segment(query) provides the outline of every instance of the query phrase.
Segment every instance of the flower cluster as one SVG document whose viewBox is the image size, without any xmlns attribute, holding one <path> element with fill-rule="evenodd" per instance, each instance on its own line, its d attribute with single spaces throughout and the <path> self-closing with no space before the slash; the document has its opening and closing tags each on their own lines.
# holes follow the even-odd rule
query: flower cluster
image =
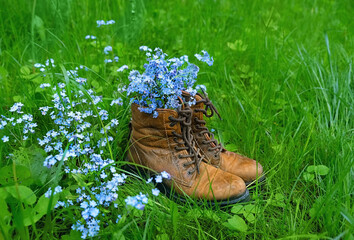
<svg viewBox="0 0 354 240">
<path fill-rule="evenodd" d="M 119 62 L 119 58 L 118 56 L 114 56 L 113 59 L 108 58 L 104 59 L 104 63 L 108 64 L 107 63 Z M 111 45 L 110 47 L 109 45 L 105 47 L 104 46 L 103 52 L 105 55 L 109 55 L 112 51 L 113 53 L 113 49 Z M 125 66 L 128 67 L 125 65 L 123 65 L 120 69 L 123 67 L 125 68 Z M 119 69 L 118 70 L 119 72 Z"/>
<path fill-rule="evenodd" d="M 97 27 L 100 27 L 104 25 L 110 25 L 115 23 L 115 21 L 113 20 L 109 20 L 106 22 L 103 20 L 97 20 L 96 23 L 97 23 Z"/>
<path fill-rule="evenodd" d="M 210 66 L 212 66 L 214 61 L 212 56 L 211 58 L 210 55 L 204 50 L 202 50 L 202 54 L 204 55 L 196 54 L 195 55 L 195 56 L 198 60 L 206 63 Z"/>
<path fill-rule="evenodd" d="M 130 196 L 125 199 L 126 204 L 131 206 L 137 209 L 142 210 L 145 208 L 145 204 L 148 202 L 147 195 L 145 194 L 140 193 L 139 195 L 135 196 Z M 171 178 L 170 174 L 165 171 L 162 172 L 154 177 L 155 178 L 150 178 L 145 182 L 148 184 L 153 182 L 154 180 L 155 182 L 156 183 L 162 183 L 162 180 L 165 179 L 171 179 Z M 152 193 L 154 196 L 158 196 L 160 192 L 160 190 L 156 188 L 154 188 L 153 190 L 152 188 Z"/>
<path fill-rule="evenodd" d="M 43 164 L 47 167 L 59 166 L 58 162 L 62 162 L 67 179 L 81 178 L 80 187 L 75 189 L 76 200 L 64 198 L 64 200 L 56 203 L 55 208 L 65 208 L 72 207 L 80 211 L 72 228 L 82 233 L 82 238 L 91 237 L 97 235 L 102 226 L 107 220 L 103 208 L 117 208 L 118 187 L 125 183 L 126 175 L 118 172 L 110 150 L 110 145 L 119 123 L 118 119 L 111 117 L 108 110 L 104 109 L 103 106 L 121 106 L 124 101 L 120 98 L 114 99 L 104 105 L 102 96 L 98 96 L 93 90 L 87 88 L 87 79 L 79 76 L 82 71 L 87 71 L 86 67 L 80 66 L 66 72 L 69 81 L 61 82 L 64 76 L 59 73 L 49 75 L 44 78 L 52 82 L 58 82 L 53 86 L 49 83 L 41 83 L 39 88 L 46 89 L 45 94 L 51 94 L 52 98 L 50 105 L 39 107 L 40 114 L 46 119 L 48 130 L 45 134 L 37 139 L 39 144 L 45 151 L 47 155 Z M 2 134 L 1 141 L 8 142 L 12 140 L 16 141 L 21 139 L 26 140 L 29 134 L 33 134 L 37 125 L 33 120 L 33 115 L 23 113 L 24 103 L 18 102 L 8 109 L 11 116 L 0 116 L 0 134 L 5 131 L 14 136 Z M 41 72 L 53 72 L 55 67 L 53 59 L 49 59 L 43 64 L 36 62 L 35 66 Z M 62 192 L 66 185 L 64 181 L 60 186 L 50 187 L 44 195 L 49 198 Z M 16 135 L 14 129 L 8 129 L 21 125 L 21 135 Z M 51 81 L 54 76 L 59 81 Z"/>
<path fill-rule="evenodd" d="M 38 138 L 38 144 L 43 147 L 48 154 L 44 162 L 44 166 L 49 167 L 53 167 L 63 160 L 64 172 L 69 176 L 79 176 L 87 185 L 76 189 L 77 198 L 76 201 L 68 200 L 60 201 L 56 204 L 55 208 L 66 207 L 73 205 L 80 209 L 81 213 L 72 228 L 81 232 L 83 238 L 95 236 L 100 229 L 100 223 L 103 218 L 102 208 L 114 207 L 114 202 L 118 197 L 118 186 L 124 184 L 127 177 L 125 174 L 119 174 L 115 166 L 115 162 L 109 153 L 109 142 L 112 142 L 114 138 L 108 132 L 113 133 L 119 123 L 118 119 L 110 118 L 108 111 L 103 108 L 102 96 L 97 96 L 93 90 L 84 90 L 78 86 L 86 86 L 86 79 L 79 77 L 79 70 L 71 70 L 67 72 L 71 80 L 70 93 L 66 83 L 60 82 L 55 86 L 49 89 L 52 91 L 52 104 L 49 106 L 43 106 L 38 109 L 43 116 L 47 116 L 52 122 L 54 128 L 49 130 L 42 138 Z M 49 197 L 60 192 L 61 188 L 55 187 L 53 194 L 50 188 L 45 195 Z M 120 105 L 123 103 L 122 99 L 114 99 L 111 103 Z M 102 126 L 94 131 L 93 126 Z M 80 160 L 78 165 L 76 160 Z"/>
<path fill-rule="evenodd" d="M 192 96 L 196 94 L 197 89 L 194 87 L 199 71 L 199 67 L 194 64 L 190 63 L 187 54 L 178 58 L 174 57 L 168 59 L 166 54 L 159 48 L 152 50 L 146 46 L 141 46 L 139 50 L 147 52 L 146 53 L 148 63 L 144 64 L 145 71 L 142 73 L 136 70 L 132 70 L 129 75 L 130 84 L 127 89 L 127 96 L 131 97 L 133 102 L 140 105 L 139 110 L 146 113 L 152 114 L 155 119 L 158 115 L 157 108 L 176 109 L 180 106 L 182 97 L 182 89 L 190 92 Z M 204 56 L 196 57 L 202 61 L 206 61 L 209 65 L 212 64 L 212 59 L 207 59 L 208 54 L 203 50 Z M 193 98 L 188 104 L 194 104 Z"/>
<path fill-rule="evenodd" d="M 54 193 L 51 188 L 51 187 L 49 188 L 45 194 L 45 197 L 49 198 L 52 196 L 50 195 L 55 195 L 61 192 L 62 192 L 62 188 L 61 186 L 57 186 L 56 188 L 55 186 Z"/>
<path fill-rule="evenodd" d="M 38 63 L 34 64 L 35 69 L 36 68 L 39 68 L 41 72 L 43 72 L 47 69 L 44 68 L 51 66 L 51 67 L 55 67 L 54 60 L 55 59 L 49 58 L 51 59 L 47 59 L 45 63 L 45 64 Z"/>
<path fill-rule="evenodd" d="M 106 46 L 104 49 L 104 54 L 106 54 L 106 55 L 110 53 L 108 52 L 110 52 L 114 49 L 110 46 Z"/>
<path fill-rule="evenodd" d="M 135 196 L 134 197 L 130 196 L 129 197 L 125 199 L 126 204 L 134 207 L 140 210 L 143 210 L 145 206 L 146 205 L 143 205 L 148 203 L 148 199 L 146 195 L 141 193 L 139 195 Z"/>
<path fill-rule="evenodd" d="M 33 122 L 33 115 L 29 114 L 24 114 L 23 110 L 22 112 L 22 107 L 25 105 L 20 102 L 16 103 L 11 107 L 9 111 L 12 113 L 12 117 L 7 117 L 3 115 L 0 116 L 0 130 L 5 130 L 5 128 L 10 127 L 21 126 L 22 131 L 20 137 L 16 136 L 15 135 L 13 131 L 9 131 L 9 133 L 14 136 L 13 137 L 14 141 L 17 141 L 17 139 L 27 140 L 29 135 L 35 133 L 35 128 L 37 127 L 37 123 Z M 3 143 L 11 141 L 9 136 L 4 134 L 1 139 Z"/>
<path fill-rule="evenodd" d="M 91 40 L 95 40 L 97 37 L 93 35 L 86 35 L 85 38 L 86 40 L 91 39 Z"/>
<path fill-rule="evenodd" d="M 81 178 L 79 186 L 75 190 L 76 199 L 64 199 L 57 202 L 55 208 L 72 208 L 80 211 L 72 227 L 73 230 L 80 231 L 82 238 L 93 237 L 97 235 L 107 221 L 113 217 L 105 214 L 107 208 L 118 209 L 117 203 L 119 187 L 124 184 L 128 176 L 117 169 L 110 150 L 110 146 L 119 123 L 118 119 L 112 118 L 107 110 L 103 106 L 113 107 L 116 105 L 121 106 L 124 101 L 120 98 L 114 99 L 104 105 L 103 96 L 98 96 L 92 89 L 84 90 L 87 86 L 86 78 L 80 77 L 80 73 L 85 70 L 84 66 L 66 72 L 70 80 L 69 82 L 59 82 L 54 86 L 48 83 L 42 83 L 41 87 L 52 93 L 52 100 L 49 106 L 42 106 L 38 109 L 43 116 L 49 118 L 48 126 L 54 126 L 48 130 L 45 135 L 37 139 L 39 145 L 48 153 L 43 164 L 49 168 L 57 166 L 62 162 L 65 174 L 71 179 Z M 125 203 L 142 211 L 148 200 L 148 194 L 142 194 L 126 198 Z M 45 194 L 46 198 L 60 193 L 65 184 L 54 189 L 50 188 Z M 155 178 L 155 182 L 161 182 L 163 178 L 170 178 L 169 173 L 163 172 Z M 19 114 L 23 105 L 17 102 L 10 110 Z M 151 194 L 157 197 L 159 193 L 158 189 L 154 189 Z M 121 215 L 116 215 L 117 222 Z M 60 76 L 59 72 L 56 76 Z"/>
</svg>

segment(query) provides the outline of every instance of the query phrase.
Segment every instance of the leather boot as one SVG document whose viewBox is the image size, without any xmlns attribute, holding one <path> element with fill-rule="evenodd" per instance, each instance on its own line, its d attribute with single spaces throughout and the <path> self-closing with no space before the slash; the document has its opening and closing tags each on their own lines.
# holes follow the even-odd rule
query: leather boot
<svg viewBox="0 0 354 240">
<path fill-rule="evenodd" d="M 228 151 L 214 138 L 214 134 L 210 132 L 206 126 L 206 122 L 204 119 L 204 115 L 209 118 L 216 114 L 221 118 L 216 108 L 205 94 L 205 97 L 198 92 L 194 97 L 196 104 L 191 107 L 193 111 L 192 126 L 192 132 L 197 144 L 208 163 L 220 169 L 238 176 L 244 180 L 247 186 L 249 185 L 258 179 L 258 182 L 262 182 L 265 178 L 261 164 L 254 160 L 233 152 Z M 189 93 L 184 91 L 183 94 L 187 102 L 191 97 Z"/>
<path fill-rule="evenodd" d="M 167 171 L 171 176 L 171 180 L 164 179 L 163 185 L 168 189 L 173 188 L 177 195 L 177 197 L 183 201 L 183 193 L 197 200 L 207 200 L 212 204 L 216 201 L 221 205 L 225 205 L 248 200 L 249 194 L 244 182 L 241 178 L 232 174 L 223 171 L 205 163 L 201 154 L 195 144 L 191 130 L 191 119 L 193 111 L 188 107 L 176 111 L 169 109 L 158 109 L 158 117 L 153 119 L 152 114 L 143 113 L 138 110 L 139 106 L 133 103 L 131 107 L 132 113 L 131 130 L 131 142 L 127 159 L 129 161 L 144 166 L 152 172 L 160 172 Z"/>
</svg>

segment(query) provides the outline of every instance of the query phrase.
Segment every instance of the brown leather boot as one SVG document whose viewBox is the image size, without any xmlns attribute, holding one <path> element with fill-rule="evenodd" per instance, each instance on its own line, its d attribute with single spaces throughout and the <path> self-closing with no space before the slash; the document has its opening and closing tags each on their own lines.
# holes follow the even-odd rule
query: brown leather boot
<svg viewBox="0 0 354 240">
<path fill-rule="evenodd" d="M 192 132 L 197 144 L 208 163 L 227 172 L 231 173 L 240 177 L 246 182 L 246 186 L 258 179 L 259 183 L 266 179 L 265 178 L 261 164 L 252 159 L 246 157 L 233 152 L 228 151 L 222 147 L 222 145 L 214 138 L 214 134 L 210 132 L 206 126 L 206 122 L 204 119 L 204 115 L 207 117 L 212 117 L 215 113 L 220 117 L 218 112 L 207 96 L 203 96 L 198 93 L 194 97 L 196 104 L 191 107 L 193 111 L 192 126 Z M 187 92 L 183 92 L 183 95 L 187 100 L 192 96 Z"/>
<path fill-rule="evenodd" d="M 132 112 L 132 117 L 131 146 L 130 144 L 127 160 L 143 166 L 147 168 L 152 172 L 160 172 L 167 171 L 171 176 L 171 180 L 164 179 L 164 186 L 168 189 L 172 188 L 178 193 L 179 199 L 183 200 L 182 195 L 185 194 L 195 199 L 212 201 L 211 204 L 216 201 L 221 205 L 225 205 L 248 200 L 249 194 L 244 182 L 240 177 L 231 174 L 207 164 L 203 161 L 203 157 L 195 146 L 195 142 L 191 133 L 191 119 L 193 111 L 189 107 L 176 111 L 168 109 L 158 109 L 158 118 L 153 118 L 151 114 L 147 114 L 139 111 L 137 104 L 132 104 L 131 108 Z"/>
</svg>

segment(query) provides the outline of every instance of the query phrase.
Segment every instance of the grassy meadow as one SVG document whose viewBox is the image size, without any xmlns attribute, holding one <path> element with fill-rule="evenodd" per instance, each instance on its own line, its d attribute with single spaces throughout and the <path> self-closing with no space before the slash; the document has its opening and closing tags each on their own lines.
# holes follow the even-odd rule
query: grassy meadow
<svg viewBox="0 0 354 240">
<path fill-rule="evenodd" d="M 110 1 L 43 0 L 1 0 L 0 15 L 0 115 L 11 117 L 10 107 L 17 102 L 23 102 L 23 112 L 32 114 L 37 125 L 26 141 L 21 140 L 22 128 L 0 129 L 0 139 L 6 134 L 11 141 L 0 141 L 0 240 L 17 239 L 80 239 L 81 234 L 71 228 L 80 215 L 79 207 L 54 208 L 50 206 L 59 199 L 51 196 L 50 201 L 43 197 L 49 187 L 62 186 L 64 191 L 58 195 L 60 200 L 76 200 L 74 188 L 83 184 L 84 174 L 65 174 L 62 160 L 52 169 L 42 169 L 46 153 L 37 141 L 54 126 L 48 116 L 43 117 L 38 108 L 52 104 L 51 96 L 38 86 L 44 83 L 54 85 L 61 81 L 70 82 L 66 71 L 82 65 L 87 67 L 87 71 L 82 71 L 82 77 L 87 78 L 86 90 L 93 89 L 102 99 L 101 107 L 106 109 L 111 116 L 119 120 L 118 128 L 111 133 L 113 140 L 106 149 L 118 172 L 124 172 L 124 160 L 128 145 L 129 101 L 120 89 L 128 83 L 129 70 L 143 68 L 145 57 L 138 47 L 145 45 L 153 49 L 158 46 L 171 57 L 186 55 L 200 67 L 197 84 L 205 84 L 209 96 L 222 116 L 222 121 L 215 117 L 207 121 L 225 148 L 258 160 L 263 166 L 267 175 L 266 185 L 261 187 L 256 184 L 250 187 L 251 201 L 225 208 L 194 205 L 192 200 L 178 204 L 162 194 L 155 196 L 151 195 L 152 184 L 147 184 L 140 176 L 127 174 L 126 183 L 120 186 L 116 208 L 107 208 L 97 239 L 307 239 L 354 239 L 354 200 L 353 108 L 354 4 L 349 0 L 300 1 L 296 0 L 270 1 L 216 1 L 208 0 L 190 1 L 124 0 Z M 125 208 L 124 198 L 141 193 L 149 193 L 149 201 L 144 210 Z M 205 49 L 215 60 L 213 67 L 197 62 L 193 55 Z M 50 58 L 54 59 L 57 67 L 44 75 L 34 64 L 43 63 Z M 115 20 L 113 25 L 97 27 L 96 20 Z M 123 106 L 110 105 L 111 101 L 119 97 L 123 98 Z M 119 56 L 119 62 L 105 63 L 105 58 Z M 107 56 L 102 51 L 108 44 L 113 50 Z M 128 71 L 116 72 L 123 65 L 129 65 Z M 99 129 L 102 123 L 98 121 L 89 129 Z M 74 95 L 77 90 L 72 84 L 68 91 Z M 97 39 L 84 39 L 88 35 L 95 35 Z M 20 186 L 28 192 L 19 193 Z"/>
</svg>

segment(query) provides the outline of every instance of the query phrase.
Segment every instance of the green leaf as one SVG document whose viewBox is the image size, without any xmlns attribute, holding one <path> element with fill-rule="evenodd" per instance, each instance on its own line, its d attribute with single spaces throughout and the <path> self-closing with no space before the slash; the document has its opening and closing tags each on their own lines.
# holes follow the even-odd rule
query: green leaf
<svg viewBox="0 0 354 240">
<path fill-rule="evenodd" d="M 5 199 L 7 198 L 9 194 L 6 190 L 5 188 L 0 188 L 0 198 Z"/>
<path fill-rule="evenodd" d="M 303 175 L 304 180 L 308 182 L 310 182 L 314 180 L 314 174 L 308 172 L 304 172 Z"/>
<path fill-rule="evenodd" d="M 38 214 L 46 214 L 48 209 L 49 201 L 50 203 L 50 198 L 48 198 L 43 195 L 39 198 L 39 199 L 35 207 L 34 208 Z M 54 195 L 53 198 L 52 205 L 50 209 L 50 210 L 54 209 L 54 207 L 59 199 L 59 195 Z"/>
<path fill-rule="evenodd" d="M 284 198 L 285 198 L 283 194 L 279 193 L 277 193 L 276 195 L 275 193 L 274 199 L 272 198 L 270 198 L 267 200 L 268 204 L 279 207 L 285 207 Z"/>
<path fill-rule="evenodd" d="M 164 233 L 163 234 L 159 234 L 156 236 L 156 240 L 169 240 L 170 238 L 168 234 Z"/>
<path fill-rule="evenodd" d="M 54 173 L 55 169 L 56 168 L 49 169 L 43 166 L 43 161 L 44 163 L 45 158 L 43 149 L 38 148 L 34 147 L 31 147 L 27 148 L 20 148 L 17 150 L 13 152 L 14 156 L 14 160 L 17 165 L 21 165 L 25 166 L 30 170 L 32 178 L 34 183 L 40 186 L 44 184 L 49 175 Z"/>
<path fill-rule="evenodd" d="M 198 218 L 202 216 L 202 214 L 200 210 L 201 209 L 195 208 L 194 208 L 187 213 L 187 217 L 192 218 L 190 217 L 197 218 Z"/>
<path fill-rule="evenodd" d="M 98 73 L 100 69 L 100 67 L 96 65 L 92 65 L 91 67 L 92 71 Z"/>
<path fill-rule="evenodd" d="M 35 214 L 35 212 L 33 208 L 27 208 L 22 212 L 23 216 L 23 222 L 24 226 L 29 226 L 36 223 L 44 214 Z"/>
<path fill-rule="evenodd" d="M 13 224 L 11 222 L 12 212 L 11 214 L 8 210 L 8 206 L 5 200 L 4 199 L 6 198 L 1 198 L 0 196 L 0 240 L 5 239 L 12 239 L 8 236 L 10 235 L 10 230 Z M 1 197 L 1 192 L 0 195 Z"/>
<path fill-rule="evenodd" d="M 250 66 L 249 65 L 245 65 L 243 64 L 239 66 L 241 67 L 237 68 L 243 73 L 248 73 L 250 69 Z"/>
<path fill-rule="evenodd" d="M 22 66 L 20 69 L 21 74 L 25 76 L 30 75 L 31 71 L 31 69 L 27 66 Z"/>
<path fill-rule="evenodd" d="M 316 173 L 319 175 L 327 175 L 329 172 L 329 168 L 327 166 L 323 165 L 317 165 L 316 168 Z"/>
<path fill-rule="evenodd" d="M 216 212 L 211 210 L 205 210 L 203 214 L 205 217 L 216 222 L 219 222 L 220 220 L 220 218 Z"/>
<path fill-rule="evenodd" d="M 42 19 L 39 16 L 35 15 L 33 21 L 34 26 L 39 35 L 41 40 L 44 41 L 46 40 L 45 31 L 44 23 Z"/>
<path fill-rule="evenodd" d="M 72 176 L 76 181 L 78 184 L 78 185 L 82 187 L 82 186 L 86 187 L 86 184 L 84 180 L 84 175 L 80 174 L 72 174 Z"/>
<path fill-rule="evenodd" d="M 31 81 L 37 85 L 39 85 L 44 82 L 44 78 L 40 75 L 36 74 L 33 74 L 27 77 L 27 78 L 31 79 Z"/>
<path fill-rule="evenodd" d="M 25 186 L 20 185 L 16 187 L 16 186 L 5 187 L 6 191 L 9 193 L 16 199 L 30 205 L 34 204 L 36 201 L 36 196 L 33 191 L 29 188 Z"/>
<path fill-rule="evenodd" d="M 323 165 L 319 165 L 315 166 L 316 165 L 311 165 L 307 167 L 307 172 L 311 173 L 315 173 L 319 175 L 327 175 L 329 172 L 329 168 L 327 166 Z"/>
<path fill-rule="evenodd" d="M 4 198 L 0 198 L 0 218 L 4 219 L 10 217 L 11 217 L 11 213 L 8 211 L 8 207 L 6 202 Z"/>
<path fill-rule="evenodd" d="M 245 222 L 242 218 L 237 215 L 234 215 L 232 218 L 228 219 L 228 222 L 223 224 L 225 226 L 232 230 L 234 230 L 242 232 L 246 232 L 248 228 L 247 224 Z"/>
<path fill-rule="evenodd" d="M 70 235 L 65 235 L 61 236 L 61 239 L 64 240 L 74 240 L 81 239 L 81 232 L 73 230 L 71 230 L 70 233 Z"/>
<path fill-rule="evenodd" d="M 95 88 L 99 88 L 100 86 L 99 82 L 95 81 L 97 80 L 92 80 L 94 81 L 91 81 L 91 85 Z"/>
<path fill-rule="evenodd" d="M 15 167 L 17 182 L 20 184 L 28 186 L 32 184 L 33 183 L 33 179 L 31 177 L 31 173 L 29 169 L 27 167 L 19 165 L 16 165 Z M 4 167 L 0 169 L 0 185 L 11 185 L 15 183 L 14 174 L 12 165 L 10 165 Z"/>
<path fill-rule="evenodd" d="M 283 194 L 281 193 L 276 193 L 275 195 L 275 199 L 279 201 L 283 201 L 285 198 Z"/>
<path fill-rule="evenodd" d="M 125 240 L 125 237 L 121 231 L 113 234 L 113 238 L 111 239 L 116 240 Z"/>
<path fill-rule="evenodd" d="M 316 166 L 315 165 L 311 165 L 307 167 L 307 172 L 312 173 L 316 171 Z"/>
<path fill-rule="evenodd" d="M 13 96 L 13 100 L 14 102 L 18 102 L 22 101 L 22 97 L 17 95 L 15 96 Z"/>
<path fill-rule="evenodd" d="M 254 223 L 255 221 L 255 215 L 252 213 L 248 213 L 244 212 L 243 215 L 247 220 L 248 221 L 251 223 Z"/>
<path fill-rule="evenodd" d="M 237 40 L 233 43 L 229 42 L 227 42 L 227 46 L 231 49 L 235 51 L 240 51 L 242 52 L 246 50 L 248 45 L 244 44 L 242 40 Z"/>
<path fill-rule="evenodd" d="M 241 214 L 243 209 L 243 205 L 236 205 L 232 207 L 231 212 L 237 214 Z"/>
<path fill-rule="evenodd" d="M 244 212 L 247 213 L 256 213 L 257 211 L 257 210 L 256 206 L 252 204 L 247 204 L 249 205 L 244 206 Z"/>
</svg>

